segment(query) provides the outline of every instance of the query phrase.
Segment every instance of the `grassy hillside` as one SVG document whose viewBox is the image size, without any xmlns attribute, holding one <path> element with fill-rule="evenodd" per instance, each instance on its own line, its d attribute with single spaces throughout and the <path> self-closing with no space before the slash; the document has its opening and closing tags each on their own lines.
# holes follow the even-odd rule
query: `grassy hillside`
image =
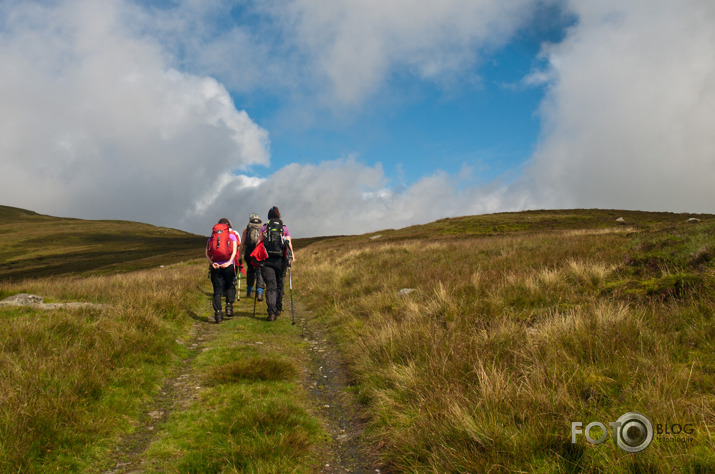
<svg viewBox="0 0 715 474">
<path fill-rule="evenodd" d="M 0 206 L 0 297 L 18 293 L 36 294 L 53 303 L 81 302 L 95 305 L 46 309 L 0 305 L 0 472 L 313 472 L 326 437 L 319 420 L 308 411 L 310 404 L 300 386 L 307 355 L 298 328 L 284 318 L 268 327 L 260 306 L 254 319 L 252 301 L 244 299 L 234 307 L 240 317 L 217 326 L 211 322 L 211 290 L 202 249 L 206 238 L 132 222 L 63 219 Z M 35 235 L 22 231 L 35 228 Z"/>
<path fill-rule="evenodd" d="M 351 388 L 364 407 L 371 445 L 395 472 L 715 472 L 715 216 L 600 210 L 565 210 L 508 213 L 447 219 L 420 226 L 361 235 L 297 240 L 293 284 L 295 298 L 309 306 L 308 328 L 328 330 L 352 379 Z M 286 316 L 271 324 L 252 316 L 252 301 L 242 300 L 236 310 L 242 316 L 221 325 L 208 324 L 211 288 L 202 254 L 205 237 L 129 222 L 62 219 L 0 206 L 0 296 L 23 292 L 39 294 L 53 302 L 84 301 L 105 306 L 46 310 L 0 307 L 0 441 L 0 471 L 26 472 L 67 471 L 106 472 L 123 463 L 126 470 L 197 472 L 207 467 L 216 472 L 316 472 L 327 442 L 323 424 L 302 384 L 310 349 Z M 615 446 L 610 428 L 605 443 L 592 446 L 581 433 L 572 444 L 572 423 L 613 422 L 626 412 L 642 412 L 661 430 L 646 450 L 632 455 Z M 37 237 L 19 231 L 28 225 L 39 230 Z M 589 433 L 596 439 L 602 434 L 597 427 Z"/>
<path fill-rule="evenodd" d="M 313 323 L 328 326 L 339 344 L 369 418 L 372 441 L 381 448 L 385 461 L 401 472 L 711 472 L 715 471 L 715 220 L 714 216 L 598 210 L 566 210 L 509 213 L 448 219 L 421 226 L 325 240 L 303 249 L 295 270 L 294 283 L 318 317 Z M 605 444 L 590 445 L 580 433 L 572 444 L 572 423 L 613 422 L 629 411 L 645 414 L 660 431 L 647 449 L 631 455 L 614 444 L 611 431 Z M 589 433 L 595 440 L 603 434 L 597 427 Z M 398 292 L 405 287 L 415 291 L 402 296 Z"/>
<path fill-rule="evenodd" d="M 17 280 L 29 277 L 67 275 L 112 273 L 142 269 L 202 257 L 206 237 L 197 236 L 173 229 L 126 221 L 94 221 L 46 216 L 29 211 L 0 205 L 0 280 Z"/>
</svg>

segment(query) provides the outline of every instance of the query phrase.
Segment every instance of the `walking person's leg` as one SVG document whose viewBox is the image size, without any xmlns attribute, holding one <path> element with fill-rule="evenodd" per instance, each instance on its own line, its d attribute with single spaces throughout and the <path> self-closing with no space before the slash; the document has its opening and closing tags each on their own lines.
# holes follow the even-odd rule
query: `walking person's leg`
<svg viewBox="0 0 715 474">
<path fill-rule="evenodd" d="M 226 299 L 226 312 L 225 310 L 226 317 L 233 317 L 233 302 L 235 301 L 236 293 L 236 288 L 235 283 L 236 275 L 235 266 L 231 264 L 228 268 L 222 269 L 224 272 L 224 279 L 225 285 L 224 292 Z"/>
<path fill-rule="evenodd" d="M 266 287 L 266 297 L 268 316 L 268 320 L 271 321 L 275 320 L 276 314 L 277 283 L 277 276 L 278 272 L 276 270 L 268 261 L 262 268 L 262 274 Z"/>
<path fill-rule="evenodd" d="M 260 278 L 260 270 L 257 270 L 256 267 L 253 267 L 248 259 L 244 259 L 245 261 L 247 288 L 246 296 L 251 297 L 253 293 L 254 285 L 256 282 L 257 278 Z"/>
<path fill-rule="evenodd" d="M 220 323 L 223 318 L 221 310 L 222 308 L 222 300 L 224 284 L 224 280 L 222 272 L 218 269 L 211 268 L 211 278 L 213 289 L 212 305 L 214 312 L 214 319 L 216 323 Z"/>
<path fill-rule="evenodd" d="M 284 292 L 285 277 L 287 273 L 287 262 L 285 259 L 281 259 L 280 265 L 280 269 L 277 273 L 277 290 L 276 313 L 277 316 L 281 314 L 282 310 L 282 304 Z"/>
<path fill-rule="evenodd" d="M 256 279 L 256 289 L 258 296 L 259 301 L 262 301 L 264 296 L 265 284 L 261 272 L 257 272 Z"/>
</svg>

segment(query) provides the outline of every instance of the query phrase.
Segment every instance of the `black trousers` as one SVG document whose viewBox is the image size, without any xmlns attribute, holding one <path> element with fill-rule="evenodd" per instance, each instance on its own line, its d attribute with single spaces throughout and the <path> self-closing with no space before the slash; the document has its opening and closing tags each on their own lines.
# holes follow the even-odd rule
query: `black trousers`
<svg viewBox="0 0 715 474">
<path fill-rule="evenodd" d="M 250 262 L 248 258 L 244 258 L 246 264 L 245 264 L 247 283 L 247 288 L 253 288 L 255 283 L 255 289 L 261 289 L 266 288 L 262 277 L 262 272 L 260 271 L 260 267 L 254 267 Z"/>
<path fill-rule="evenodd" d="M 265 295 L 266 295 L 267 308 L 268 314 L 277 314 L 282 311 L 282 301 L 283 297 L 285 276 L 287 269 L 287 261 L 281 257 L 277 258 L 271 257 L 264 261 L 261 271 L 266 287 Z"/>
<path fill-rule="evenodd" d="M 233 304 L 236 294 L 236 289 L 234 279 L 236 276 L 234 264 L 224 268 L 217 268 L 219 269 L 210 268 L 211 276 L 211 280 L 213 287 L 213 295 L 212 304 L 215 312 L 222 310 L 222 298 L 225 294 L 226 304 Z"/>
</svg>

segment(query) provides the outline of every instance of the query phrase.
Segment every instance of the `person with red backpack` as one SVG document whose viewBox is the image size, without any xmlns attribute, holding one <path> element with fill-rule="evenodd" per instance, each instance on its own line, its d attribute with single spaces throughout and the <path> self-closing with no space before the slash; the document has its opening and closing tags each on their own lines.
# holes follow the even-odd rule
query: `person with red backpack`
<svg viewBox="0 0 715 474">
<path fill-rule="evenodd" d="M 282 300 L 284 288 L 284 281 L 288 266 L 295 261 L 290 234 L 287 228 L 283 223 L 278 206 L 273 206 L 268 213 L 268 222 L 263 226 L 259 242 L 262 242 L 268 257 L 262 261 L 261 271 L 266 287 L 266 299 L 268 315 L 267 321 L 275 321 L 282 311 Z"/>
<path fill-rule="evenodd" d="M 236 276 L 235 259 L 237 253 L 239 237 L 232 230 L 230 221 L 226 218 L 222 218 L 213 226 L 212 233 L 207 242 L 206 255 L 210 265 L 210 274 L 213 287 L 213 296 L 212 303 L 215 315 L 214 319 L 217 324 L 223 320 L 222 305 L 222 298 L 225 294 L 226 302 L 226 317 L 233 317 L 233 305 L 236 295 L 236 287 L 234 281 Z"/>
<path fill-rule="evenodd" d="M 249 223 L 243 231 L 239 251 L 242 255 L 246 263 L 246 267 L 247 290 L 246 295 L 249 299 L 253 293 L 255 283 L 256 296 L 258 301 L 263 301 L 264 290 L 265 286 L 260 269 L 255 266 L 251 263 L 251 254 L 255 249 L 260 239 L 262 226 L 262 221 L 256 212 L 249 215 Z"/>
</svg>

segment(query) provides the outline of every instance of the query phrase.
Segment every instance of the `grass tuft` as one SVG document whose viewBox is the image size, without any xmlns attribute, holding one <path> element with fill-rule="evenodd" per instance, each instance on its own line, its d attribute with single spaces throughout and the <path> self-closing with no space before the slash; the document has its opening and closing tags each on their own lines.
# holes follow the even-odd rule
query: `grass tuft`
<svg viewBox="0 0 715 474">
<path fill-rule="evenodd" d="M 230 383 L 244 381 L 270 381 L 293 380 L 297 375 L 297 370 L 293 363 L 272 358 L 258 357 L 238 360 L 213 368 L 207 378 L 208 383 Z"/>
</svg>

